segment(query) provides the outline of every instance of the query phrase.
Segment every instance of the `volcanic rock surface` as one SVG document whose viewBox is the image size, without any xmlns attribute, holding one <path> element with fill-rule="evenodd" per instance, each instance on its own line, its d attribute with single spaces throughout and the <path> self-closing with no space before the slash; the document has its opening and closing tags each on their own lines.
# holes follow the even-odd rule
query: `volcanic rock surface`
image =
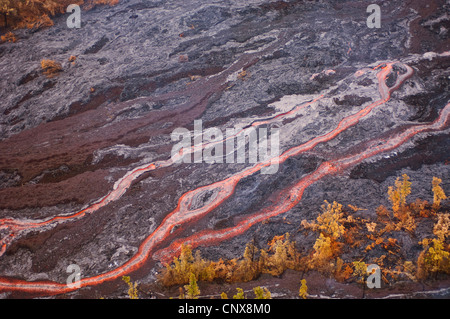
<svg viewBox="0 0 450 319">
<path fill-rule="evenodd" d="M 241 256 L 246 244 L 253 239 L 262 248 L 273 237 L 289 232 L 301 251 L 311 251 L 316 236 L 301 231 L 300 221 L 316 219 L 324 200 L 365 208 L 355 215 L 375 218 L 378 205 L 390 206 L 386 191 L 401 174 L 408 174 L 412 183 L 411 197 L 432 202 L 431 179 L 439 176 L 445 193 L 450 195 L 449 138 L 450 78 L 449 3 L 443 0 L 424 1 L 182 1 L 122 0 L 116 7 L 101 6 L 83 13 L 81 29 L 67 29 L 64 15 L 55 18 L 55 26 L 42 30 L 15 30 L 18 42 L 0 44 L 0 119 L 0 237 L 1 241 L 0 272 L 3 297 L 54 295 L 74 298 L 107 296 L 120 297 L 127 293 L 120 276 L 128 274 L 144 286 L 154 284 L 163 256 L 172 256 L 171 242 L 192 238 L 204 257 L 213 260 Z M 316 144 L 285 157 L 274 174 L 264 174 L 251 163 L 172 163 L 171 156 L 175 142 L 170 135 L 177 129 L 195 130 L 195 120 L 202 120 L 202 129 L 216 128 L 225 134 L 227 128 L 267 128 L 269 134 L 278 128 L 280 155 L 315 140 Z M 329 287 L 330 280 L 311 274 L 311 284 L 317 295 L 361 297 L 353 284 L 337 283 L 334 290 Z M 289 271 L 285 280 L 263 276 L 260 280 L 284 298 L 296 297 L 299 289 L 285 283 L 295 276 Z M 77 264 L 87 284 L 79 289 L 65 291 L 68 265 Z M 381 28 L 368 28 L 366 7 L 373 2 L 381 6 Z M 62 63 L 63 71 L 51 78 L 41 73 L 40 60 L 51 59 Z M 401 251 L 414 261 L 423 248 L 416 243 L 425 236 L 418 227 L 411 245 Z M 268 212 L 257 221 L 234 234 L 215 238 L 225 229 L 234 229 L 249 217 Z M 318 177 L 304 187 L 298 199 L 291 197 L 292 207 L 283 208 L 298 183 L 312 175 Z M 343 257 L 344 261 L 360 260 L 362 252 L 356 249 Z M 415 284 L 403 294 L 411 296 L 425 288 Z M 449 288 L 448 277 L 436 282 L 432 288 Z M 375 151 L 377 146 L 398 139 L 398 144 Z M 357 119 L 352 116 L 367 108 L 371 109 Z M 398 239 L 407 244 L 409 235 L 401 234 Z M 111 272 L 111 279 L 94 281 Z M 400 141 L 401 132 L 413 133 Z M 342 160 L 353 155 L 355 159 L 352 163 Z M 207 231 L 209 237 L 194 237 Z M 448 209 L 448 200 L 441 203 Z"/>
</svg>

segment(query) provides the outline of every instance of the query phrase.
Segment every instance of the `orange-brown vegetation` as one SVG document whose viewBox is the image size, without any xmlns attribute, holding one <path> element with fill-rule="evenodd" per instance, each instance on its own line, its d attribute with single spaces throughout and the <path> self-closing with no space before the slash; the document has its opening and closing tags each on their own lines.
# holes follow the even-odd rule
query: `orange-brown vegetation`
<svg viewBox="0 0 450 319">
<path fill-rule="evenodd" d="M 3 34 L 0 38 L 2 43 L 3 42 L 10 42 L 15 43 L 17 40 L 16 36 L 15 35 L 15 34 L 10 31 L 11 32 L 9 32 L 4 35 Z"/>
<path fill-rule="evenodd" d="M 441 203 L 446 197 L 442 188 L 438 189 L 440 181 L 433 178 L 433 191 L 435 195 L 434 203 L 441 199 L 438 206 L 419 199 L 411 203 L 407 202 L 406 198 L 411 192 L 411 183 L 407 175 L 403 175 L 402 180 L 397 179 L 394 186 L 388 188 L 388 196 L 392 204 L 392 209 L 381 206 L 377 208 L 375 218 L 355 216 L 356 212 L 368 210 L 349 205 L 350 210 L 345 210 L 342 205 L 336 202 L 330 203 L 326 201 L 316 219 L 310 222 L 303 220 L 299 231 L 306 233 L 312 231 L 318 234 L 312 247 L 302 247 L 302 255 L 289 233 L 273 237 L 268 241 L 266 249 L 258 249 L 253 242 L 248 243 L 242 256 L 234 259 L 213 261 L 204 260 L 197 251 L 194 258 L 189 247 L 184 246 L 179 258 L 175 258 L 172 264 L 167 264 L 160 276 L 160 282 L 166 286 L 179 285 L 188 283 L 190 273 L 194 274 L 196 279 L 205 281 L 232 282 L 245 282 L 257 279 L 263 273 L 279 276 L 288 269 L 304 272 L 315 270 L 342 282 L 362 282 L 367 275 L 365 271 L 368 265 L 375 264 L 380 267 L 383 282 L 388 285 L 399 279 L 406 280 L 425 280 L 431 275 L 450 274 L 450 214 L 441 208 Z M 412 242 L 416 237 L 416 226 L 423 221 L 430 225 L 427 221 L 434 220 L 428 233 L 421 233 L 422 237 L 428 237 L 415 245 L 422 245 L 423 249 L 416 260 L 407 260 L 405 250 L 398 238 L 408 237 Z M 349 253 L 354 253 L 354 260 L 349 259 Z"/>
<path fill-rule="evenodd" d="M 293 242 L 289 240 L 289 234 L 274 237 L 268 244 L 269 248 L 266 250 L 262 249 L 258 250 L 252 243 L 248 243 L 242 257 L 238 259 L 211 261 L 204 260 L 201 256 L 199 251 L 197 250 L 194 257 L 189 246 L 182 246 L 180 257 L 174 259 L 172 264 L 167 264 L 160 276 L 160 282 L 165 286 L 184 284 L 188 282 L 191 272 L 195 276 L 197 280 L 206 281 L 235 282 L 247 282 L 255 279 L 263 273 L 268 273 L 276 276 L 280 275 L 287 269 L 297 269 L 296 267 L 301 264 L 299 258 L 299 253 L 295 248 Z"/>
<path fill-rule="evenodd" d="M 52 17 L 66 12 L 66 8 L 71 4 L 81 5 L 86 11 L 98 5 L 116 5 L 120 0 L 0 0 L 0 13 L 2 17 L 0 20 L 0 26 L 18 28 L 33 28 L 38 29 L 44 27 L 48 27 L 53 25 Z"/>
<path fill-rule="evenodd" d="M 440 206 L 440 202 L 443 200 L 447 199 L 447 197 L 444 192 L 444 191 L 440 185 L 440 184 L 442 181 L 442 180 L 436 177 L 433 177 L 432 185 L 433 197 L 433 209 L 437 210 Z"/>
<path fill-rule="evenodd" d="M 344 220 L 342 209 L 342 205 L 336 202 L 331 204 L 326 201 L 322 208 L 322 213 L 317 217 L 317 221 L 310 224 L 308 223 L 304 223 L 305 226 L 319 232 L 319 236 L 316 241 L 313 247 L 314 251 L 308 264 L 311 269 L 330 270 L 330 261 L 337 258 L 343 245 L 341 239 L 345 234 Z"/>
<path fill-rule="evenodd" d="M 59 72 L 62 72 L 62 65 L 58 62 L 51 60 L 45 59 L 41 61 L 41 68 L 44 74 L 49 78 L 56 76 Z"/>
</svg>

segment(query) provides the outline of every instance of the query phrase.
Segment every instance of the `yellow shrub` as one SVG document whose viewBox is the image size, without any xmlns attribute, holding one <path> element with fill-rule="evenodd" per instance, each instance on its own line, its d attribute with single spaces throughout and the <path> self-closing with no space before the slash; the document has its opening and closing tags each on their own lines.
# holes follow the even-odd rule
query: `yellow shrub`
<svg viewBox="0 0 450 319">
<path fill-rule="evenodd" d="M 190 246 L 182 244 L 180 256 L 174 258 L 172 265 L 168 264 L 166 266 L 163 270 L 159 278 L 162 284 L 166 286 L 170 286 L 180 284 L 185 284 L 189 282 L 192 273 L 196 278 L 196 280 L 209 281 L 213 280 L 216 277 L 213 262 L 202 259 L 199 251 L 196 252 L 195 257 L 193 255 Z"/>
<path fill-rule="evenodd" d="M 127 283 L 129 287 L 128 291 L 128 295 L 130 299 L 139 299 L 138 296 L 137 283 L 132 284 L 130 277 L 128 276 L 124 276 L 123 275 L 122 280 Z"/>
<path fill-rule="evenodd" d="M 309 267 L 327 271 L 333 271 L 334 264 L 330 263 L 330 260 L 337 255 L 343 243 L 338 242 L 338 239 L 346 234 L 343 224 L 346 218 L 343 218 L 342 205 L 334 201 L 331 205 L 326 200 L 325 203 L 322 207 L 322 213 L 317 218 L 317 223 L 311 225 L 311 228 L 321 233 L 313 246 L 314 252 L 310 261 L 309 262 Z"/>
<path fill-rule="evenodd" d="M 188 299 L 198 299 L 198 295 L 200 295 L 200 290 L 197 284 L 196 276 L 192 273 L 190 273 L 189 278 L 189 285 L 185 285 L 185 292 L 186 290 L 185 298 Z"/>
<path fill-rule="evenodd" d="M 271 299 L 271 294 L 267 287 L 263 288 L 262 288 L 259 286 L 254 288 L 253 289 L 253 290 L 255 294 L 255 299 Z"/>
<path fill-rule="evenodd" d="M 275 236 L 269 243 L 269 247 L 268 251 L 273 253 L 270 255 L 264 255 L 264 260 L 263 271 L 271 274 L 275 276 L 281 275 L 286 269 L 291 268 L 291 269 L 295 268 L 296 261 L 298 260 L 298 254 L 295 249 L 294 243 L 290 241 L 288 232 L 286 234 L 279 236 Z"/>
<path fill-rule="evenodd" d="M 306 280 L 304 279 L 301 280 L 301 285 L 299 291 L 299 297 L 304 298 L 302 299 L 306 299 L 308 295 L 307 291 L 308 289 L 306 282 Z"/>
<path fill-rule="evenodd" d="M 433 229 L 433 233 L 437 236 L 440 241 L 444 242 L 446 238 L 450 235 L 450 214 L 446 213 L 447 214 L 438 214 L 438 220 Z"/>
<path fill-rule="evenodd" d="M 363 282 L 365 277 L 367 274 L 367 266 L 365 262 L 362 262 L 357 261 L 353 262 L 354 269 L 353 274 L 360 279 L 358 279 L 359 282 Z"/>
<path fill-rule="evenodd" d="M 243 289 L 239 288 L 237 288 L 236 287 L 237 291 L 236 295 L 233 295 L 233 299 L 245 299 L 245 297 Z"/>
<path fill-rule="evenodd" d="M 251 243 L 247 244 L 243 255 L 243 259 L 236 261 L 236 267 L 231 269 L 230 268 L 231 272 L 228 277 L 229 277 L 230 281 L 235 282 L 239 281 L 244 282 L 250 281 L 256 278 L 260 273 L 259 263 L 257 261 L 255 255 L 256 251 L 256 247 Z"/>
<path fill-rule="evenodd" d="M 423 279 L 427 278 L 430 273 L 435 273 L 439 272 L 450 273 L 450 261 L 449 259 L 450 253 L 444 250 L 444 244 L 441 240 L 437 239 L 431 239 L 432 247 L 428 239 L 424 239 L 422 242 L 424 249 L 419 256 L 417 264 L 417 277 Z"/>
<path fill-rule="evenodd" d="M 314 254 L 313 254 L 311 263 L 312 267 L 315 267 L 325 265 L 333 256 L 333 251 L 331 242 L 331 238 L 325 236 L 321 233 L 317 239 L 314 245 Z"/>
<path fill-rule="evenodd" d="M 400 181 L 400 178 L 397 178 L 395 182 L 395 188 L 391 186 L 388 188 L 388 192 L 389 198 L 392 204 L 392 208 L 395 214 L 397 212 L 406 205 L 406 198 L 411 192 L 411 183 L 407 174 L 402 174 L 402 181 Z"/>
<path fill-rule="evenodd" d="M 433 208 L 437 210 L 440 206 L 440 202 L 443 200 L 447 199 L 447 197 L 444 192 L 444 191 L 440 185 L 440 184 L 442 181 L 442 180 L 436 177 L 433 177 L 432 184 L 432 190 L 434 195 L 433 198 Z"/>
<path fill-rule="evenodd" d="M 336 240 L 344 234 L 345 230 L 344 226 L 342 224 L 343 220 L 342 205 L 334 201 L 332 205 L 326 201 L 322 207 L 323 213 L 317 217 L 318 230 L 324 234 L 331 237 Z"/>
</svg>

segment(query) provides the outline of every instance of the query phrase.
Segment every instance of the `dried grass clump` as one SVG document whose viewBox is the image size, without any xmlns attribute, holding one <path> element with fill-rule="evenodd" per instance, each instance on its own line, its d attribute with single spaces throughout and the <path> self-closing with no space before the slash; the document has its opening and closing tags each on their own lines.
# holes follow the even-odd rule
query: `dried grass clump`
<svg viewBox="0 0 450 319">
<path fill-rule="evenodd" d="M 3 42 L 10 42 L 14 43 L 18 40 L 17 39 L 14 33 L 10 32 L 9 32 L 4 35 L 3 34 L 0 38 L 2 43 Z"/>
<path fill-rule="evenodd" d="M 62 72 L 63 69 L 61 64 L 58 62 L 51 60 L 45 59 L 41 61 L 41 67 L 43 71 L 44 74 L 49 78 L 56 76 L 58 73 Z"/>
</svg>

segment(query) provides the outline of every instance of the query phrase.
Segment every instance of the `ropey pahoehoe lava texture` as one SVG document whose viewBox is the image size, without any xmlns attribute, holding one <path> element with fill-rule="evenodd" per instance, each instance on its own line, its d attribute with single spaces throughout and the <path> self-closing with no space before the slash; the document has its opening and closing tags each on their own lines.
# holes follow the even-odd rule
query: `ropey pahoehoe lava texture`
<svg viewBox="0 0 450 319">
<path fill-rule="evenodd" d="M 262 275 L 247 285 L 263 284 L 283 298 L 298 298 L 298 287 L 293 288 L 292 278 L 307 278 L 310 296 L 354 297 L 391 295 L 441 297 L 450 295 L 450 271 L 433 270 L 433 276 L 420 276 L 405 266 L 408 262 L 419 270 L 428 241 L 439 236 L 435 225 L 449 216 L 449 201 L 444 197 L 436 205 L 436 189 L 450 195 L 449 165 L 450 131 L 450 5 L 444 0 L 422 1 L 198 1 L 159 1 L 123 0 L 112 6 L 100 5 L 81 13 L 81 28 L 67 28 L 65 12 L 52 17 L 53 26 L 30 29 L 0 29 L 0 34 L 9 34 L 0 45 L 0 150 L 0 294 L 3 298 L 45 296 L 77 298 L 124 297 L 127 289 L 121 277 L 129 276 L 138 283 L 142 296 L 169 297 L 178 293 L 158 283 L 158 273 L 179 254 L 183 244 L 199 250 L 209 261 L 241 257 L 248 242 L 262 249 L 272 238 L 288 233 L 306 264 L 308 256 L 313 256 L 317 234 L 301 222 L 316 220 L 324 201 L 342 203 L 347 217 L 346 232 L 355 232 L 354 241 L 341 241 L 331 262 L 352 268 L 353 262 L 384 263 L 382 289 L 363 289 L 354 272 L 343 280 L 315 268 L 302 271 L 291 270 L 278 277 Z M 278 135 L 279 154 L 255 162 L 235 160 L 239 149 L 226 153 L 227 142 L 242 133 L 263 129 Z M 400 226 L 375 232 L 382 227 L 381 206 L 391 208 L 392 187 L 405 173 L 411 182 L 408 200 L 412 212 L 394 210 L 388 223 L 403 222 Z M 182 153 L 174 152 L 173 132 L 192 132 L 193 144 Z M 220 161 L 179 161 L 181 157 L 211 154 L 210 147 L 218 145 L 224 150 Z M 381 10 L 380 28 L 367 27 L 368 5 L 377 3 Z M 77 264 L 82 278 L 74 285 L 67 284 L 67 266 Z M 200 290 L 219 295 L 223 286 L 200 282 Z M 444 254 L 450 250 L 449 236 L 444 234 L 441 241 Z M 203 141 L 195 134 L 198 122 L 202 123 Z M 249 154 L 253 146 L 247 139 L 242 147 Z M 207 130 L 215 130 L 215 140 L 205 138 Z M 276 170 L 265 175 L 264 170 L 276 165 Z M 370 226 L 355 226 L 358 218 Z M 414 227 L 406 226 L 406 220 L 414 222 Z M 235 135 L 224 134 L 232 127 Z M 397 280 L 404 285 L 396 291 Z"/>
</svg>

